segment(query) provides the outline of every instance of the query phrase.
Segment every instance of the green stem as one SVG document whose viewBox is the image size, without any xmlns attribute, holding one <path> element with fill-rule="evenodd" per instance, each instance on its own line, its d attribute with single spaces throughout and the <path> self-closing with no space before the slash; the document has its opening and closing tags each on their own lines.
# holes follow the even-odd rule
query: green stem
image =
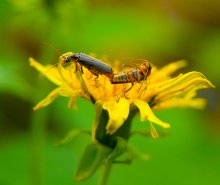
<svg viewBox="0 0 220 185">
<path fill-rule="evenodd" d="M 111 168 L 112 163 L 111 165 L 111 163 L 107 163 L 103 165 L 101 171 L 102 169 L 101 174 L 99 178 L 98 185 L 107 185 L 108 184 Z"/>
<path fill-rule="evenodd" d="M 46 133 L 46 128 L 47 118 L 48 112 L 47 114 L 47 109 L 43 109 L 38 111 L 32 112 L 30 123 L 30 165 L 30 184 L 35 185 L 44 185 L 46 184 L 45 179 L 45 153 Z M 43 97 L 44 92 L 38 92 L 38 94 L 33 96 L 33 100 L 35 103 L 41 98 L 39 97 Z M 42 81 L 38 82 L 40 83 L 41 82 L 42 84 Z"/>
<path fill-rule="evenodd" d="M 117 137 L 120 137 L 126 140 L 126 141 L 129 139 L 131 126 L 132 121 L 137 112 L 137 109 L 132 109 L 127 119 L 124 123 L 114 134 L 110 135 L 111 134 L 106 134 L 106 126 L 108 122 L 109 118 L 108 112 L 106 110 L 102 110 L 102 112 L 99 118 L 99 123 L 97 128 L 95 137 L 97 141 L 106 146 L 114 150 L 117 144 Z M 107 185 L 110 174 L 111 166 L 112 164 L 110 163 L 106 163 L 108 164 L 104 164 L 101 175 L 98 182 L 98 185 Z"/>
<path fill-rule="evenodd" d="M 41 110 L 43 111 L 35 112 L 32 114 L 31 127 L 31 137 L 30 141 L 31 149 L 30 147 L 31 152 L 30 161 L 30 171 L 31 179 L 30 177 L 31 183 L 33 185 L 45 185 L 45 170 L 44 172 L 45 166 L 44 167 L 45 159 L 45 141 L 46 137 L 45 128 L 45 118 L 46 114 L 45 110 Z"/>
</svg>

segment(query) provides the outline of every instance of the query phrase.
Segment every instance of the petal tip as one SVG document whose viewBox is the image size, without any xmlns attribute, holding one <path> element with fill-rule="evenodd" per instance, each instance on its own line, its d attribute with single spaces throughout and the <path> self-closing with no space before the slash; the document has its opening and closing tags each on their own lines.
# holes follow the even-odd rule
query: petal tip
<svg viewBox="0 0 220 185">
<path fill-rule="evenodd" d="M 166 128 L 170 128 L 170 124 L 166 123 L 163 123 L 163 127 Z"/>
<path fill-rule="evenodd" d="M 33 111 L 39 110 L 40 108 L 37 104 L 34 108 L 33 106 Z"/>
<path fill-rule="evenodd" d="M 29 61 L 29 63 L 32 67 L 32 65 L 35 60 L 31 57 L 29 57 L 28 59 Z"/>
</svg>

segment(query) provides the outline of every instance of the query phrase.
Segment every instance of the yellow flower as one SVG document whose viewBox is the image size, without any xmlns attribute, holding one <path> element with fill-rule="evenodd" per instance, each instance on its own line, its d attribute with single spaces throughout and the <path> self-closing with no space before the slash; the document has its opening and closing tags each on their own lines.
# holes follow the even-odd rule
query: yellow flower
<svg viewBox="0 0 220 185">
<path fill-rule="evenodd" d="M 101 124 L 100 117 L 102 111 L 107 111 L 108 115 L 108 120 L 105 127 L 106 131 L 106 134 L 113 135 L 125 123 L 132 110 L 139 110 L 141 119 L 144 122 L 149 121 L 151 126 L 151 133 L 154 138 L 159 137 L 152 123 L 156 124 L 164 128 L 170 127 L 170 124 L 162 121 L 154 115 L 153 111 L 174 107 L 184 107 L 203 108 L 206 103 L 205 99 L 200 98 L 196 98 L 197 92 L 199 89 L 210 88 L 214 87 L 210 81 L 206 79 L 202 73 L 195 71 L 184 74 L 180 74 L 176 77 L 171 77 L 171 75 L 179 69 L 186 66 L 186 62 L 182 60 L 170 64 L 164 67 L 159 69 L 154 66 L 152 67 L 151 74 L 147 79 L 139 83 L 134 83 L 133 87 L 127 92 L 125 91 L 131 87 L 131 83 L 112 84 L 105 75 L 100 75 L 97 79 L 90 71 L 83 67 L 82 70 L 84 74 L 81 74 L 80 70 L 75 71 L 76 64 L 72 64 L 69 66 L 64 68 L 60 62 L 57 67 L 43 66 L 32 58 L 30 58 L 30 65 L 36 68 L 41 73 L 51 81 L 58 86 L 58 87 L 51 92 L 48 96 L 37 104 L 33 109 L 36 110 L 48 105 L 58 96 L 65 96 L 70 98 L 69 107 L 72 107 L 77 97 L 81 96 L 88 100 L 91 100 L 95 105 L 96 114 L 93 126 L 93 139 L 95 140 L 96 136 L 95 136 L 97 128 Z M 118 71 L 116 66 L 113 71 Z M 60 59 L 64 56 L 71 53 L 68 53 L 63 55 Z"/>
</svg>

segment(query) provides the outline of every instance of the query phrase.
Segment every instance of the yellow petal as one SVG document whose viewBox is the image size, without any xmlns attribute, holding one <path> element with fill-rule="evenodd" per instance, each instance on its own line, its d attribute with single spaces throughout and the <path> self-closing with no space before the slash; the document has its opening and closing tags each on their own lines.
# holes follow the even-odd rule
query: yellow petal
<svg viewBox="0 0 220 185">
<path fill-rule="evenodd" d="M 155 110 L 159 110 L 175 107 L 188 107 L 200 109 L 204 108 L 207 102 L 206 100 L 202 98 L 190 99 L 177 98 L 173 98 L 173 99 L 165 101 L 160 102 L 160 103 L 155 105 L 153 108 Z"/>
<path fill-rule="evenodd" d="M 169 83 L 172 83 L 183 75 L 184 74 L 179 74 L 177 77 L 166 80 L 166 79 L 159 82 L 150 82 L 149 86 L 148 84 L 147 90 L 149 90 L 156 89 L 156 88 L 160 89 L 169 85 L 171 84 Z"/>
<path fill-rule="evenodd" d="M 167 65 L 158 70 L 158 73 L 162 76 L 168 76 L 170 75 L 179 69 L 185 67 L 187 65 L 187 61 L 183 60 L 179 60 L 179 61 L 174 62 Z"/>
<path fill-rule="evenodd" d="M 184 60 L 179 60 L 181 61 L 174 62 L 167 65 L 158 70 L 153 70 L 154 68 L 152 69 L 152 73 L 150 77 L 150 81 L 154 83 L 156 82 L 160 82 L 165 80 L 170 79 L 170 75 L 179 69 L 186 66 L 187 62 Z"/>
<path fill-rule="evenodd" d="M 153 113 L 151 109 L 147 103 L 141 100 L 136 99 L 132 101 L 134 102 L 133 103 L 137 106 L 140 111 L 141 121 L 145 121 L 149 120 L 149 121 L 159 125 L 165 128 L 169 128 L 171 126 L 167 123 L 165 123 L 158 119 Z"/>
<path fill-rule="evenodd" d="M 57 68 L 55 68 L 51 66 L 46 67 L 39 63 L 35 60 L 33 58 L 29 58 L 30 65 L 33 67 L 46 77 L 52 82 L 57 85 L 59 86 L 60 84 L 61 86 L 62 80 L 59 75 L 56 69 Z"/>
<path fill-rule="evenodd" d="M 64 68 L 62 64 L 60 63 L 58 63 L 57 70 L 56 70 L 60 77 L 63 82 L 70 84 L 71 84 L 74 80 L 77 85 L 77 80 L 78 80 L 76 76 L 76 72 L 75 68 L 73 64 L 69 66 Z"/>
<path fill-rule="evenodd" d="M 113 134 L 117 129 L 121 127 L 121 126 L 127 118 L 129 114 L 129 110 L 130 102 L 128 99 L 124 98 L 120 98 L 119 102 L 117 102 L 114 100 L 112 100 L 108 102 L 104 102 L 103 105 L 103 109 L 107 110 L 109 114 L 109 120 L 107 124 L 106 129 L 108 134 Z"/>
<path fill-rule="evenodd" d="M 159 136 L 155 128 L 151 122 L 150 121 L 151 129 L 151 134 L 154 139 L 158 138 Z"/>
<path fill-rule="evenodd" d="M 55 89 L 51 92 L 50 93 L 47 97 L 39 102 L 39 103 L 32 109 L 37 110 L 48 105 L 57 98 L 60 94 L 60 87 L 59 87 Z"/>
<path fill-rule="evenodd" d="M 185 92 L 190 90 L 191 89 L 196 88 L 196 90 L 201 89 L 213 87 L 215 86 L 211 84 L 211 82 L 206 79 L 203 74 L 202 74 L 198 72 L 190 72 L 188 73 L 183 75 L 178 78 L 176 78 L 176 80 L 172 82 L 168 85 L 163 87 L 160 87 L 157 93 L 158 94 L 155 99 L 158 100 L 159 98 L 161 102 L 162 99 L 169 98 L 172 96 L 176 96 L 176 94 L 175 93 L 184 91 Z"/>
<path fill-rule="evenodd" d="M 64 85 L 63 83 L 61 87 L 60 85 L 60 94 L 61 96 L 70 97 L 84 96 L 84 94 L 85 94 L 83 90 L 79 88 L 75 88 L 68 85 L 69 84 L 64 83 Z"/>
</svg>

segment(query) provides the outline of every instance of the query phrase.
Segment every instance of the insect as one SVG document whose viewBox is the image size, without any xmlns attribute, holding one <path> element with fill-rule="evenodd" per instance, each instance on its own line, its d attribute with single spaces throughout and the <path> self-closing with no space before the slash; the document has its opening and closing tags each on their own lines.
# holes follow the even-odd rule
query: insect
<svg viewBox="0 0 220 185">
<path fill-rule="evenodd" d="M 104 75 L 107 76 L 112 84 L 116 84 L 131 83 L 131 87 L 125 91 L 125 93 L 129 91 L 133 86 L 135 82 L 139 82 L 138 83 L 146 79 L 150 75 L 151 71 L 151 67 L 150 63 L 146 61 L 141 64 L 140 66 L 133 70 L 116 74 L 114 74 L 113 70 L 110 66 L 99 60 L 95 58 L 89 56 L 83 53 L 78 53 L 68 52 L 60 56 L 59 61 L 62 65 L 64 65 L 68 63 L 73 62 L 76 64 L 76 71 L 77 69 L 78 71 L 80 66 L 80 71 L 83 73 L 82 67 L 84 67 L 88 69 L 91 73 L 97 77 L 100 75 Z"/>
<path fill-rule="evenodd" d="M 75 62 L 77 71 L 78 67 L 77 63 L 80 64 L 80 69 L 83 74 L 82 67 L 83 66 L 88 69 L 91 73 L 97 77 L 102 74 L 107 76 L 108 77 L 114 76 L 113 75 L 113 71 L 111 67 L 103 62 L 95 58 L 89 56 L 83 53 L 75 53 L 69 52 L 60 56 L 59 61 L 62 65 L 66 65 L 64 64 L 71 62 Z"/>
<path fill-rule="evenodd" d="M 138 83 L 142 81 L 147 79 L 147 78 L 151 73 L 151 68 L 152 68 L 149 62 L 145 61 L 147 62 L 142 63 L 140 66 L 133 70 L 116 74 L 115 74 L 111 77 L 110 78 L 111 83 L 113 84 L 130 83 L 131 83 L 132 86 L 128 89 L 124 92 L 126 93 L 127 92 L 133 87 L 134 83 L 134 82 L 138 82 Z"/>
</svg>

